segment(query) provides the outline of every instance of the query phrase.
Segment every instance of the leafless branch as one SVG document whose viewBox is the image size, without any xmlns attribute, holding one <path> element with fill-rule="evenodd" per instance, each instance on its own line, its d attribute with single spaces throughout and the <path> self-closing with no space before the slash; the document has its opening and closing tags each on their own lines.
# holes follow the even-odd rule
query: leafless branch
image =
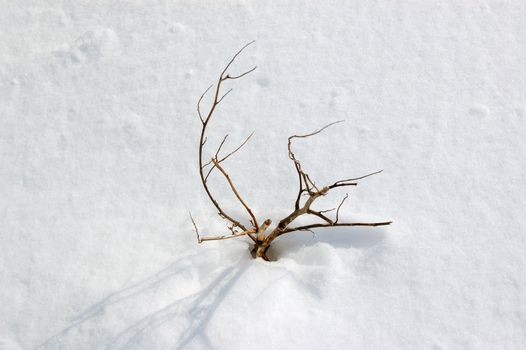
<svg viewBox="0 0 526 350">
<path fill-rule="evenodd" d="M 214 158 L 217 159 L 217 163 L 221 163 L 227 159 L 238 151 L 246 144 L 247 144 L 250 139 L 254 133 L 253 131 L 238 147 L 229 153 L 225 156 L 219 159 L 219 152 L 228 134 L 226 135 L 218 149 L 216 153 Z M 209 176 L 216 167 L 213 163 L 212 159 L 210 161 L 203 165 L 203 167 L 205 167 L 211 164 L 212 164 L 212 166 L 207 173 L 205 177 L 205 181 L 207 181 Z"/>
<path fill-rule="evenodd" d="M 189 213 L 191 221 L 194 227 L 194 231 L 196 234 L 198 244 L 199 243 L 201 243 L 201 239 L 199 233 L 199 231 L 196 224 L 194 219 L 191 213 L 191 212 Z"/>
<path fill-rule="evenodd" d="M 232 58 L 228 63 L 222 72 L 220 76 L 222 78 L 228 69 L 235 60 L 244 50 L 246 48 L 251 45 L 256 41 L 254 40 L 253 40 L 242 47 Z"/>
<path fill-rule="evenodd" d="M 343 180 L 336 181 L 336 182 L 329 186 L 330 189 L 338 187 L 349 186 L 355 186 L 358 184 L 354 182 L 351 181 L 356 181 L 371 176 L 381 173 L 384 170 L 380 170 L 372 173 L 355 178 L 354 178 Z"/>
<path fill-rule="evenodd" d="M 252 237 L 251 234 L 255 233 L 255 229 L 251 229 L 237 233 L 228 235 L 215 236 L 203 237 L 200 239 L 200 243 L 207 241 L 220 240 L 229 239 L 243 236 L 247 236 Z"/>
<path fill-rule="evenodd" d="M 339 219 L 339 212 L 341 207 L 345 201 L 348 197 L 348 193 L 347 192 L 345 196 L 342 200 L 338 206 L 336 212 L 335 220 L 334 223 L 338 223 Z"/>
<path fill-rule="evenodd" d="M 205 176 L 204 171 L 205 165 L 203 160 L 204 146 L 207 140 L 206 135 L 207 127 L 217 106 L 221 101 L 231 90 L 230 90 L 219 99 L 219 95 L 221 90 L 221 85 L 224 80 L 224 75 L 237 56 L 248 46 L 254 42 L 250 42 L 238 51 L 228 63 L 220 75 L 215 87 L 214 99 L 206 118 L 202 115 L 200 106 L 203 98 L 206 94 L 213 86 L 213 85 L 206 89 L 198 101 L 197 108 L 199 117 L 202 124 L 199 146 L 199 169 L 201 182 L 209 198 L 218 211 L 219 216 L 231 222 L 235 226 L 244 231 L 248 230 L 241 222 L 225 212 L 213 195 L 208 185 L 207 181 L 209 173 Z"/>
<path fill-rule="evenodd" d="M 257 67 L 258 66 L 254 66 L 254 67 L 247 71 L 241 74 L 236 76 L 232 76 L 228 75 L 223 78 L 223 80 L 225 80 L 229 79 L 233 80 L 241 78 L 246 75 L 254 71 Z"/>
<path fill-rule="evenodd" d="M 230 89 L 217 101 L 217 105 L 218 104 L 234 89 Z"/>
<path fill-rule="evenodd" d="M 222 147 L 227 139 L 229 135 L 230 134 L 226 134 L 220 144 L 215 154 L 215 156 L 216 160 L 220 152 Z"/>
<path fill-rule="evenodd" d="M 238 147 L 228 154 L 227 155 L 220 159 L 218 159 L 218 163 L 220 163 L 227 159 L 238 151 L 244 146 L 246 145 L 253 135 L 254 134 L 254 130 Z"/>
<path fill-rule="evenodd" d="M 200 105 L 202 100 L 206 94 L 213 86 L 213 84 L 206 89 L 200 97 L 197 104 L 197 111 L 200 119 L 203 124 L 205 122 L 202 116 L 200 109 Z"/>
<path fill-rule="evenodd" d="M 212 161 L 215 166 L 225 177 L 236 197 L 239 200 L 250 216 L 252 220 L 254 227 L 258 228 L 257 220 L 254 214 L 250 208 L 242 198 L 235 186 L 228 173 L 221 166 L 216 159 L 212 159 Z"/>
<path fill-rule="evenodd" d="M 393 222 L 392 221 L 388 221 L 386 222 L 364 223 L 343 223 L 325 224 L 321 224 L 321 223 L 302 226 L 296 227 L 288 228 L 281 232 L 281 234 L 283 234 L 296 231 L 301 231 L 315 228 L 334 227 L 341 227 L 362 226 L 373 227 L 389 225 Z"/>
<path fill-rule="evenodd" d="M 319 191 L 314 183 L 310 179 L 307 173 L 303 171 L 300 161 L 296 157 L 292 149 L 292 140 L 295 138 L 305 138 L 310 137 L 316 135 L 320 133 L 329 127 L 336 124 L 343 122 L 343 119 L 335 122 L 330 123 L 315 131 L 308 134 L 298 135 L 293 135 L 288 138 L 288 152 L 289 158 L 293 161 L 296 171 L 298 175 L 299 183 L 299 187 L 295 203 L 295 207 L 296 211 L 300 207 L 301 195 L 305 192 L 312 194 L 312 189 Z"/>
<path fill-rule="evenodd" d="M 306 213 L 313 215 L 314 215 L 322 219 L 328 223 L 332 224 L 334 222 L 331 219 L 324 215 L 321 211 L 316 211 L 310 210 Z"/>
<path fill-rule="evenodd" d="M 236 232 L 233 225 L 226 225 L 232 233 L 231 235 L 211 236 L 205 237 L 201 237 L 195 221 L 191 213 L 189 213 L 190 217 L 192 223 L 194 228 L 194 232 L 196 233 L 197 241 L 199 244 L 205 241 L 220 240 L 238 237 L 247 235 L 250 238 L 255 242 L 253 235 L 256 231 L 255 229 L 251 229 L 244 231 L 240 232 Z"/>
<path fill-rule="evenodd" d="M 301 135 L 293 135 L 288 138 L 289 140 L 289 141 L 294 138 L 305 138 L 313 136 L 318 134 L 322 132 L 326 129 L 336 124 L 342 123 L 345 121 L 343 120 L 337 120 L 339 121 L 332 122 L 313 132 L 307 134 Z"/>
</svg>

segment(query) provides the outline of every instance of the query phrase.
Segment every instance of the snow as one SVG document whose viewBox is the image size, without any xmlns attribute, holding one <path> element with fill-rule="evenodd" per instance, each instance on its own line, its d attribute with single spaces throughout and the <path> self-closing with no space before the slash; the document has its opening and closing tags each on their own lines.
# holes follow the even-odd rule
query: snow
<svg viewBox="0 0 526 350">
<path fill-rule="evenodd" d="M 526 343 L 526 242 L 524 218 L 525 175 L 521 162 L 526 150 L 526 40 L 526 3 L 521 1 L 325 2 L 206 1 L 199 3 L 140 0 L 135 2 L 5 1 L 0 17 L 0 349 L 345 349 L 522 349 Z M 229 131 L 231 147 L 255 130 L 251 143 L 225 166 L 258 216 L 277 220 L 293 208 L 296 178 L 285 148 L 288 135 L 309 132 L 337 119 L 347 121 L 297 145 L 297 156 L 319 184 L 383 169 L 384 173 L 365 179 L 352 189 L 343 214 L 348 220 L 394 221 L 385 228 L 339 229 L 290 234 L 278 239 L 270 254 L 278 260 L 270 263 L 251 259 L 244 239 L 197 244 L 187 212 L 191 211 L 204 234 L 227 233 L 201 188 L 197 175 L 197 145 L 200 127 L 195 108 L 199 94 L 211 84 L 234 52 L 251 40 L 257 40 L 232 67 L 234 73 L 258 65 L 256 72 L 231 84 L 234 89 L 218 111 L 208 143 L 214 145 Z M 244 215 L 220 177 L 212 181 L 215 192 L 236 215 Z M 319 208 L 337 205 L 344 191 L 321 202 Z"/>
</svg>

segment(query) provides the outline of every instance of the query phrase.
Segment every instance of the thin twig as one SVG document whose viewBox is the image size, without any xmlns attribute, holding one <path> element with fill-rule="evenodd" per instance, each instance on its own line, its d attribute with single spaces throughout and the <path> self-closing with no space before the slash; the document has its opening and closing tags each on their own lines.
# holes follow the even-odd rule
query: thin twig
<svg viewBox="0 0 526 350">
<path fill-rule="evenodd" d="M 220 76 L 222 79 L 223 77 L 223 76 L 226 72 L 230 66 L 242 51 L 244 51 L 244 49 L 251 45 L 256 41 L 254 40 L 253 40 L 242 47 L 232 58 L 228 63 L 222 72 Z"/>
<path fill-rule="evenodd" d="M 357 184 L 358 183 L 353 183 L 350 181 L 356 181 L 362 179 L 381 173 L 384 170 L 380 170 L 375 172 L 364 175 L 359 177 L 336 181 L 336 182 L 329 186 L 329 188 L 333 188 L 345 186 L 356 186 Z"/>
<path fill-rule="evenodd" d="M 227 159 L 241 149 L 244 145 L 248 143 L 249 139 L 250 140 L 254 133 L 254 130 L 238 147 L 228 154 L 222 158 L 217 161 L 220 163 Z"/>
<path fill-rule="evenodd" d="M 257 67 L 258 66 L 254 66 L 254 67 L 247 71 L 241 74 L 236 76 L 232 76 L 228 75 L 223 78 L 223 80 L 225 80 L 229 79 L 233 80 L 241 78 L 246 75 L 254 71 Z"/>
<path fill-rule="evenodd" d="M 206 89 L 200 97 L 197 104 L 197 111 L 200 119 L 203 124 L 205 122 L 202 116 L 200 109 L 200 104 L 202 100 L 206 94 L 213 86 L 213 84 Z"/>
<path fill-rule="evenodd" d="M 339 120 L 328 124 L 317 130 L 308 134 L 298 135 L 293 135 L 288 138 L 288 155 L 290 159 L 294 162 L 295 169 L 298 175 L 299 187 L 295 203 L 295 209 L 298 210 L 300 206 L 302 192 L 306 192 L 311 195 L 313 193 L 312 188 L 319 192 L 319 190 L 314 183 L 310 178 L 307 173 L 304 172 L 299 161 L 292 150 L 292 140 L 295 138 L 305 138 L 310 137 L 316 135 L 320 133 L 329 127 L 336 124 L 343 122 L 343 120 Z"/>
<path fill-rule="evenodd" d="M 205 178 L 204 169 L 206 166 L 203 161 L 204 146 L 207 140 L 206 135 L 206 130 L 209 123 L 217 106 L 221 101 L 229 92 L 225 94 L 220 98 L 218 99 L 221 88 L 221 84 L 224 79 L 224 75 L 228 69 L 237 57 L 245 48 L 253 43 L 252 41 L 241 48 L 230 60 L 221 73 L 217 81 L 215 89 L 214 98 L 211 107 L 205 119 L 201 112 L 200 105 L 205 95 L 213 86 L 208 87 L 199 99 L 197 107 L 199 117 L 202 123 L 202 127 L 199 144 L 199 169 L 201 182 L 209 198 L 218 211 L 219 216 L 231 222 L 235 226 L 246 232 L 247 228 L 238 220 L 227 214 L 219 204 L 217 200 L 213 195 L 207 183 L 207 181 L 210 171 Z M 243 75 L 249 74 L 252 70 Z M 252 236 L 248 235 L 254 240 L 255 240 Z"/>
<path fill-rule="evenodd" d="M 226 134 L 220 144 L 215 154 L 215 155 L 216 160 L 222 147 L 227 139 L 229 135 L 230 134 Z"/>
<path fill-rule="evenodd" d="M 254 214 L 250 208 L 242 198 L 235 186 L 229 175 L 221 166 L 218 162 L 217 160 L 213 159 L 212 160 L 214 164 L 220 171 L 225 177 L 236 197 L 239 200 L 250 216 L 252 220 L 254 227 L 258 227 L 257 220 Z"/>
<path fill-rule="evenodd" d="M 218 159 L 218 155 L 221 145 L 220 146 L 220 147 L 216 153 L 214 158 L 217 159 L 217 162 L 220 163 L 224 161 L 241 149 L 250 139 L 254 133 L 253 131 L 238 147 L 222 158 Z M 215 165 L 212 165 L 212 166 L 208 171 L 205 177 L 205 181 L 207 181 L 209 176 L 215 168 Z M 206 163 L 203 167 L 205 167 L 213 163 L 212 159 L 210 161 Z"/>
<path fill-rule="evenodd" d="M 222 240 L 227 239 L 234 238 L 247 235 L 247 236 L 252 237 L 251 235 L 256 232 L 253 228 L 248 230 L 237 233 L 228 235 L 216 236 L 202 237 L 200 243 L 205 241 Z"/>
<path fill-rule="evenodd" d="M 202 242 L 200 238 L 199 231 L 196 224 L 194 219 L 190 211 L 189 213 L 190 217 L 194 227 L 194 231 L 195 231 L 198 243 L 201 243 Z"/>
<path fill-rule="evenodd" d="M 318 134 L 322 132 L 326 129 L 336 124 L 344 122 L 346 120 L 337 120 L 339 121 L 332 122 L 315 131 L 308 134 L 300 135 L 293 135 L 289 137 L 289 141 L 290 140 L 293 138 L 305 138 L 313 136 Z"/>
<path fill-rule="evenodd" d="M 362 226 L 366 226 L 370 227 L 383 226 L 388 225 L 392 223 L 392 221 L 387 221 L 387 222 L 365 223 L 343 223 L 323 224 L 319 223 L 315 224 L 289 228 L 282 231 L 281 234 L 284 234 L 290 232 L 299 231 L 316 228 L 331 227 L 339 227 Z"/>
<path fill-rule="evenodd" d="M 322 219 L 328 223 L 332 224 L 334 222 L 331 219 L 326 216 L 321 212 L 319 211 L 314 211 L 310 210 L 306 213 L 313 215 L 314 215 Z"/>
<path fill-rule="evenodd" d="M 230 89 L 217 101 L 217 105 L 218 104 L 234 89 Z"/>
<path fill-rule="evenodd" d="M 221 150 L 229 135 L 230 134 L 226 134 L 220 144 L 217 150 L 216 151 L 214 158 L 216 158 L 217 159 Z M 211 160 L 203 165 L 203 169 L 212 164 L 212 160 Z M 215 166 L 212 166 L 212 169 L 209 170 L 206 177 L 205 176 L 205 181 L 208 177 L 208 176 L 211 172 Z"/>
<path fill-rule="evenodd" d="M 338 223 L 339 219 L 339 212 L 341 207 L 345 201 L 348 197 L 348 193 L 347 192 L 345 196 L 342 200 L 338 206 L 336 212 L 335 220 L 334 223 Z"/>
</svg>

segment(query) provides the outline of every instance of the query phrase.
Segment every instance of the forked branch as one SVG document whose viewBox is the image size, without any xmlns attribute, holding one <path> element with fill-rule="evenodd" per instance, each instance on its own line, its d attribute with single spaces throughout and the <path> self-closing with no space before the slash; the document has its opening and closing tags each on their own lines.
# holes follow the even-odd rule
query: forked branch
<svg viewBox="0 0 526 350">
<path fill-rule="evenodd" d="M 228 236 L 248 235 L 255 242 L 255 238 L 251 234 L 257 231 L 257 224 L 255 220 L 255 215 L 251 215 L 255 227 L 251 228 L 247 228 L 240 220 L 235 218 L 226 212 L 212 193 L 208 184 L 209 177 L 215 168 L 219 168 L 228 181 L 233 190 L 235 186 L 226 172 L 219 164 L 223 162 L 242 148 L 249 140 L 252 134 L 238 147 L 223 157 L 219 158 L 219 154 L 229 135 L 225 136 L 217 149 L 213 158 L 207 163 L 204 162 L 204 147 L 207 139 L 206 136 L 207 129 L 217 107 L 232 90 L 232 88 L 220 97 L 222 85 L 225 80 L 231 80 L 240 78 L 254 71 L 256 66 L 241 74 L 232 76 L 227 73 L 227 71 L 238 55 L 253 42 L 250 42 L 238 51 L 228 63 L 221 73 L 215 85 L 215 89 L 212 104 L 205 118 L 201 111 L 201 104 L 206 94 L 211 90 L 214 85 L 209 86 L 200 97 L 197 104 L 197 110 L 202 125 L 199 144 L 199 171 L 201 182 L 209 198 L 217 210 L 220 217 L 230 222 L 235 227 L 240 229 L 245 234 L 237 233 Z M 247 204 L 241 198 L 238 191 L 236 189 L 234 192 L 245 208 L 252 213 Z M 212 236 L 208 238 L 200 238 L 200 241 L 208 240 L 212 240 Z M 216 239 L 226 239 L 222 236 L 217 236 Z M 210 167 L 206 174 L 204 169 Z"/>
</svg>

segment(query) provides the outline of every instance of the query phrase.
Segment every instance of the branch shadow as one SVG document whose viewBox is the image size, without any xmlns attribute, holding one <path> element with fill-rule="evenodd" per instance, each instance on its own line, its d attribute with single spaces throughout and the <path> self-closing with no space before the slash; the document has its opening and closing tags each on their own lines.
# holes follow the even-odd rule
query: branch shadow
<svg viewBox="0 0 526 350">
<path fill-rule="evenodd" d="M 214 349 L 206 333 L 206 327 L 216 311 L 219 307 L 224 299 L 247 268 L 247 264 L 236 264 L 232 266 L 225 268 L 204 288 L 197 293 L 182 299 L 176 301 L 145 317 L 127 328 L 115 336 L 114 340 L 106 346 L 105 350 L 116 349 L 129 349 L 135 346 L 142 349 L 141 344 L 141 337 L 147 333 L 152 334 L 158 329 L 179 316 L 184 315 L 191 317 L 192 322 L 182 329 L 182 331 L 175 345 L 174 349 L 183 349 L 195 339 L 199 340 L 208 349 Z M 177 329 L 178 325 L 174 325 L 171 329 Z"/>
<path fill-rule="evenodd" d="M 177 259 L 156 273 L 140 281 L 112 293 L 85 309 L 72 319 L 72 323 L 60 331 L 54 334 L 35 347 L 34 350 L 76 348 L 79 342 L 90 344 L 89 348 L 112 349 L 125 349 L 138 348 L 143 349 L 142 342 L 154 339 L 154 334 L 171 321 L 177 320 L 179 324 L 169 325 L 179 335 L 171 337 L 176 349 L 182 349 L 195 340 L 202 342 L 208 350 L 213 348 L 206 334 L 206 327 L 216 311 L 237 281 L 249 266 L 246 259 L 234 262 L 218 271 L 215 266 L 199 266 L 199 261 L 207 261 L 202 256 L 209 250 L 206 250 Z M 152 291 L 161 287 L 167 288 L 170 282 L 191 269 L 195 269 L 203 271 L 213 271 L 207 274 L 213 274 L 209 283 L 202 287 L 198 288 L 198 292 L 182 297 L 134 321 L 123 330 L 116 334 L 106 334 L 105 339 L 91 339 L 99 335 L 92 330 L 100 328 L 99 319 L 111 313 L 108 309 L 115 308 L 114 312 L 116 316 L 132 302 L 140 306 L 140 300 L 133 300 L 137 298 L 147 298 Z M 82 339 L 77 336 L 79 332 L 83 335 L 87 335 L 88 339 Z"/>
<path fill-rule="evenodd" d="M 150 276 L 111 293 L 85 309 L 71 320 L 71 324 L 51 336 L 35 347 L 34 350 L 51 349 L 99 349 L 112 350 L 156 348 L 169 348 L 178 350 L 198 345 L 206 349 L 215 349 L 207 334 L 207 327 L 219 308 L 248 268 L 252 266 L 248 251 L 246 256 L 217 268 L 216 260 L 203 258 L 213 249 L 204 249 L 179 258 Z M 317 229 L 315 235 L 309 232 L 297 232 L 284 235 L 273 243 L 269 255 L 277 261 L 281 257 L 294 255 L 304 247 L 312 246 L 320 242 L 326 243 L 335 248 L 349 248 L 368 249 L 382 242 L 387 237 L 383 228 L 357 227 Z M 169 292 L 167 300 L 160 297 L 160 302 L 169 301 L 157 309 L 148 302 L 159 292 Z M 208 282 L 193 288 L 183 285 L 191 282 L 187 275 L 193 273 Z M 314 296 L 321 297 L 321 292 L 315 285 L 301 285 Z M 116 327 L 112 320 L 116 319 L 120 325 Z M 285 275 L 295 275 L 290 271 L 285 271 Z M 172 292 L 175 297 L 170 299 Z"/>
</svg>

